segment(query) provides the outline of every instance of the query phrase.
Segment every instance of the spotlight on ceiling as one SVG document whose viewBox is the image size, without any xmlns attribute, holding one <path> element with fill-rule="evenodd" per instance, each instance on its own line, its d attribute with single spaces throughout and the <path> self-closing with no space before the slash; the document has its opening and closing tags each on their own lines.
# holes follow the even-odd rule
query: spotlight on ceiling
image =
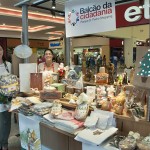
<svg viewBox="0 0 150 150">
<path fill-rule="evenodd" d="M 52 9 L 55 9 L 56 7 L 56 5 L 55 0 L 52 0 Z"/>
<path fill-rule="evenodd" d="M 56 16 L 55 11 L 51 10 L 52 17 L 55 18 L 56 18 Z"/>
</svg>

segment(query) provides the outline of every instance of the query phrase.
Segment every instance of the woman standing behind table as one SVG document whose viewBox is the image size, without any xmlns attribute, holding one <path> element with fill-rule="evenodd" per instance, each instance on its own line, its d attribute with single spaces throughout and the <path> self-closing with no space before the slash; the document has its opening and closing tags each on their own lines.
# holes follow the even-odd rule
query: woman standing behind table
<svg viewBox="0 0 150 150">
<path fill-rule="evenodd" d="M 6 104 L 0 103 L 0 150 L 8 150 L 8 140 L 10 132 L 11 126 L 11 114 L 12 113 L 8 112 L 8 106 Z M 11 73 L 11 63 L 7 62 L 3 55 L 4 51 L 1 45 L 0 48 L 0 76 L 3 75 L 5 75 Z"/>
<path fill-rule="evenodd" d="M 51 49 L 46 49 L 44 52 L 44 54 L 45 62 L 39 64 L 38 67 L 38 72 L 44 73 L 43 74 L 44 81 L 45 83 L 48 82 L 50 83 L 52 79 L 52 76 L 51 76 L 54 71 L 55 73 L 55 67 L 54 69 L 55 63 L 53 61 L 53 55 L 54 57 L 53 52 Z"/>
</svg>

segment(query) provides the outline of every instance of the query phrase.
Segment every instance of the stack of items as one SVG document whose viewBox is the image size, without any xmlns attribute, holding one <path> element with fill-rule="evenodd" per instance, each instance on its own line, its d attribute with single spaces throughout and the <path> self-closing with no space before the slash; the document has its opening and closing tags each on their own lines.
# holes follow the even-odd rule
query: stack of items
<svg viewBox="0 0 150 150">
<path fill-rule="evenodd" d="M 46 102 L 42 102 L 44 103 L 37 104 L 31 107 L 30 110 L 34 113 L 38 114 L 39 115 L 44 115 L 48 113 L 49 113 L 50 109 L 51 106 L 52 108 L 52 103 Z"/>
<path fill-rule="evenodd" d="M 113 113 L 100 110 L 96 110 L 91 113 L 90 117 L 89 117 L 85 120 L 85 124 L 84 125 L 88 128 L 81 131 L 75 138 L 77 140 L 86 144 L 99 145 L 108 138 L 112 135 L 116 133 L 118 129 L 114 127 L 113 126 L 114 119 L 113 118 Z"/>
</svg>

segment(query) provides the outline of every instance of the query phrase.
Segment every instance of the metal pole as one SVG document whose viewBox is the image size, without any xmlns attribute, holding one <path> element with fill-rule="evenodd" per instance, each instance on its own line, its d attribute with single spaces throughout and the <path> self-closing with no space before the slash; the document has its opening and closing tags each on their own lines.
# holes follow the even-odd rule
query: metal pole
<svg viewBox="0 0 150 150">
<path fill-rule="evenodd" d="M 23 6 L 22 4 L 22 44 L 27 45 L 28 45 L 28 5 L 24 4 Z M 28 63 L 29 62 L 29 58 L 25 58 L 27 59 L 24 59 L 24 63 Z"/>
<path fill-rule="evenodd" d="M 65 61 L 67 66 L 71 65 L 70 64 L 70 38 L 65 38 Z"/>
</svg>

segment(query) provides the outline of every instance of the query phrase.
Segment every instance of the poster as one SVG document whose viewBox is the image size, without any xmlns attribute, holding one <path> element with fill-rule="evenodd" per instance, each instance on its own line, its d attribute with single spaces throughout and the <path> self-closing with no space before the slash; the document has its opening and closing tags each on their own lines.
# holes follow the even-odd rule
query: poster
<svg viewBox="0 0 150 150">
<path fill-rule="evenodd" d="M 19 64 L 19 70 L 20 84 L 20 92 L 30 92 L 30 73 L 36 73 L 37 71 L 37 64 L 35 63 L 26 63 L 24 64 Z"/>
<path fill-rule="evenodd" d="M 24 116 L 24 115 L 19 113 L 19 125 L 20 137 L 22 150 L 41 150 L 41 146 L 40 133 L 40 129 L 39 125 L 40 119 L 38 116 Z"/>
<path fill-rule="evenodd" d="M 65 15 L 66 33 L 66 37 L 70 37 L 79 36 L 87 34 L 90 34 L 102 32 L 111 31 L 116 29 L 116 23 L 115 4 L 115 0 L 76 0 L 72 1 L 67 1 L 65 4 Z"/>
</svg>

